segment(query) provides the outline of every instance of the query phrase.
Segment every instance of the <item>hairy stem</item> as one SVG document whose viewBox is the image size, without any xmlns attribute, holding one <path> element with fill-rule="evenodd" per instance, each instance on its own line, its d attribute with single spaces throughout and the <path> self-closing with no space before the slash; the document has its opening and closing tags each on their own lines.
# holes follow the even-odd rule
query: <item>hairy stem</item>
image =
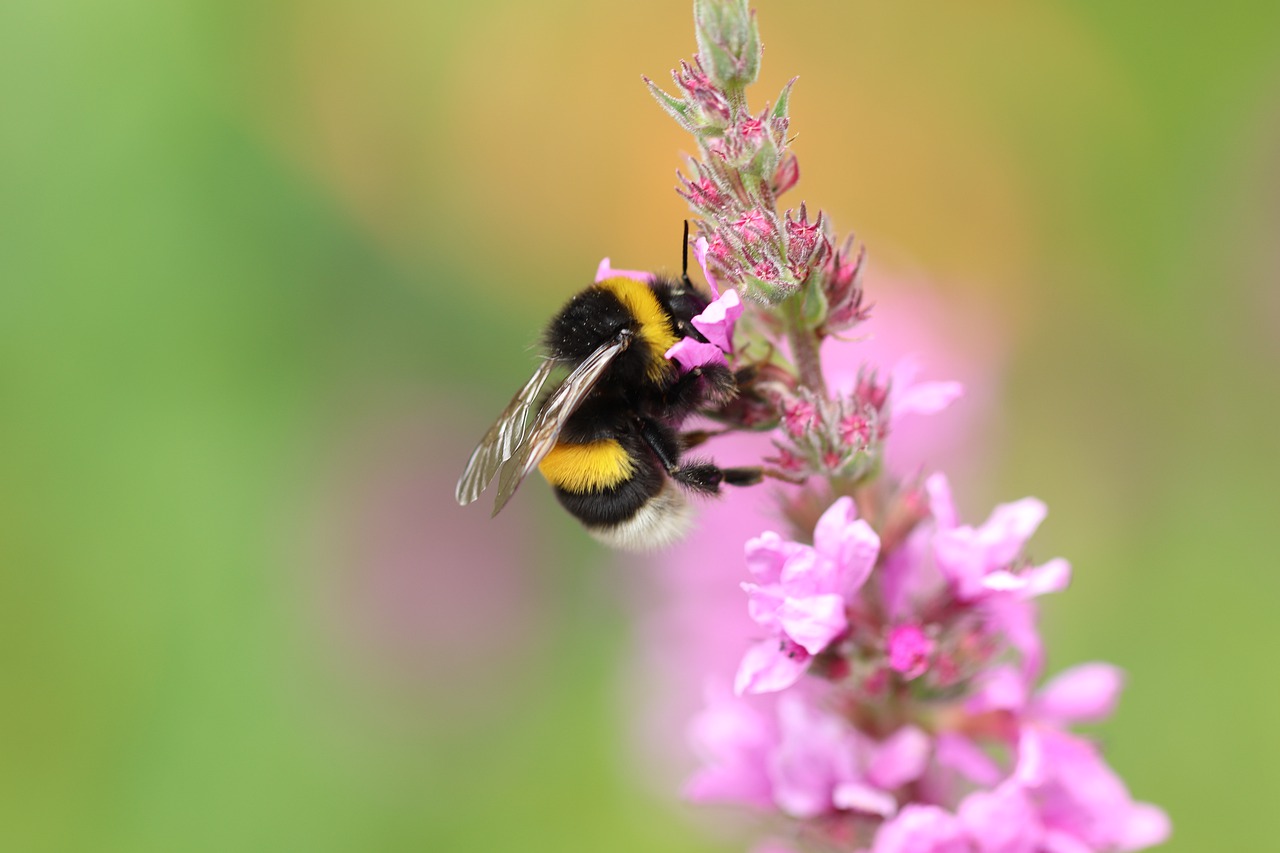
<svg viewBox="0 0 1280 853">
<path fill-rule="evenodd" d="M 819 351 L 821 342 L 814 330 L 807 328 L 802 319 L 802 299 L 793 297 L 785 302 L 787 325 L 786 335 L 791 353 L 801 384 L 823 399 L 828 399 L 828 394 L 821 366 Z"/>
</svg>

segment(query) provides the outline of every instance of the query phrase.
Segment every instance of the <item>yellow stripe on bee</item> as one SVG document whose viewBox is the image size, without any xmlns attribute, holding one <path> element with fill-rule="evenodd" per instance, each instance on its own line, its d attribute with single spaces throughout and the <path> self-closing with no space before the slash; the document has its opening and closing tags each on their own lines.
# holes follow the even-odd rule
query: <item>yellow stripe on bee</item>
<svg viewBox="0 0 1280 853">
<path fill-rule="evenodd" d="M 669 315 L 663 309 L 651 288 L 646 284 L 631 278 L 615 277 L 599 282 L 597 286 L 612 293 L 639 322 L 640 328 L 638 336 L 648 344 L 654 356 L 648 367 L 648 377 L 655 382 L 661 381 L 671 370 L 670 363 L 663 355 L 679 341 L 672 329 Z"/>
<path fill-rule="evenodd" d="M 585 444 L 557 443 L 539 464 L 539 470 L 552 485 L 576 494 L 600 490 L 616 486 L 630 478 L 634 471 L 634 463 L 620 443 L 613 439 L 605 439 Z"/>
</svg>

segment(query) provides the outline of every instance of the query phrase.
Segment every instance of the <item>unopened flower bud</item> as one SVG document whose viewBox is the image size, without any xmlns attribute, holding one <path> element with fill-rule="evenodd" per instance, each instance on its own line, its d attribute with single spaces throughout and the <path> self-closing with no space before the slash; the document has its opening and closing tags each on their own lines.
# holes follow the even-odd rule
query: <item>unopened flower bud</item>
<svg viewBox="0 0 1280 853">
<path fill-rule="evenodd" d="M 739 89 L 753 82 L 759 73 L 761 48 L 756 21 L 745 0 L 694 0 L 694 21 L 700 61 L 704 63 L 709 79 L 723 89 Z"/>
</svg>

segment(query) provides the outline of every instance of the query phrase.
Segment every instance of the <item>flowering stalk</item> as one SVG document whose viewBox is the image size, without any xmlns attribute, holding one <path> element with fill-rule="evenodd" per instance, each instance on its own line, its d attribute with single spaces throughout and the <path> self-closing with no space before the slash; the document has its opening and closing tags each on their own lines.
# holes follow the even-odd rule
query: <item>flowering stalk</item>
<svg viewBox="0 0 1280 853">
<path fill-rule="evenodd" d="M 745 543 L 746 606 L 759 634 L 746 650 L 731 687 L 714 683 L 690 733 L 704 765 L 686 787 L 691 799 L 751 805 L 777 818 L 771 850 L 867 851 L 874 853 L 1074 853 L 1141 850 L 1165 840 L 1170 824 L 1161 809 L 1134 800 L 1092 743 L 1068 727 L 1106 718 L 1118 698 L 1123 676 L 1114 666 L 1098 663 L 1075 667 L 1040 685 L 1044 653 L 1036 626 L 1038 597 L 1067 587 L 1072 569 L 1062 558 L 1035 563 L 1025 548 L 1047 511 L 1034 497 L 1000 505 L 980 526 L 961 523 L 944 474 L 902 481 L 886 472 L 881 456 L 898 418 L 941 411 L 962 392 L 955 382 L 914 382 L 914 371 L 902 366 L 887 375 L 865 365 L 851 387 L 838 387 L 823 370 L 822 345 L 868 320 L 861 280 L 865 254 L 851 239 L 837 240 L 829 216 L 804 204 L 779 212 L 778 199 L 799 181 L 799 162 L 788 149 L 792 82 L 758 114 L 748 109 L 746 88 L 758 76 L 761 48 L 756 19 L 743 0 L 694 0 L 698 55 L 673 71 L 674 95 L 644 79 L 660 106 L 694 137 L 698 152 L 679 176 L 677 191 L 689 204 L 698 231 L 693 250 L 718 300 L 695 322 L 707 342 L 689 341 L 668 354 L 687 370 L 717 359 L 744 376 L 740 397 L 712 413 L 732 429 L 770 429 L 776 454 L 765 460 L 773 474 L 804 487 L 781 492 L 778 509 L 795 527 L 787 536 L 767 530 Z"/>
</svg>

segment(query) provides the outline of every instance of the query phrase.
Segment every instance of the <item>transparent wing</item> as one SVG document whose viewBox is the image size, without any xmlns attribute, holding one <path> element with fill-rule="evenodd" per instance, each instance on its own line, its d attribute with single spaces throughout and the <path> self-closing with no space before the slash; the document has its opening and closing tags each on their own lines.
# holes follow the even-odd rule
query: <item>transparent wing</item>
<svg viewBox="0 0 1280 853">
<path fill-rule="evenodd" d="M 477 445 L 467 463 L 456 487 L 455 496 L 459 504 L 466 505 L 476 500 L 506 461 L 512 457 L 525 440 L 532 422 L 530 415 L 532 408 L 558 363 L 553 360 L 546 360 L 539 367 L 523 388 L 517 393 Z"/>
<path fill-rule="evenodd" d="M 560 432 L 569 416 L 573 414 L 617 355 L 627 348 L 631 339 L 626 336 L 599 348 L 572 372 L 548 399 L 539 412 L 528 439 L 502 467 L 493 516 L 502 509 L 523 480 L 554 446 Z"/>
</svg>

